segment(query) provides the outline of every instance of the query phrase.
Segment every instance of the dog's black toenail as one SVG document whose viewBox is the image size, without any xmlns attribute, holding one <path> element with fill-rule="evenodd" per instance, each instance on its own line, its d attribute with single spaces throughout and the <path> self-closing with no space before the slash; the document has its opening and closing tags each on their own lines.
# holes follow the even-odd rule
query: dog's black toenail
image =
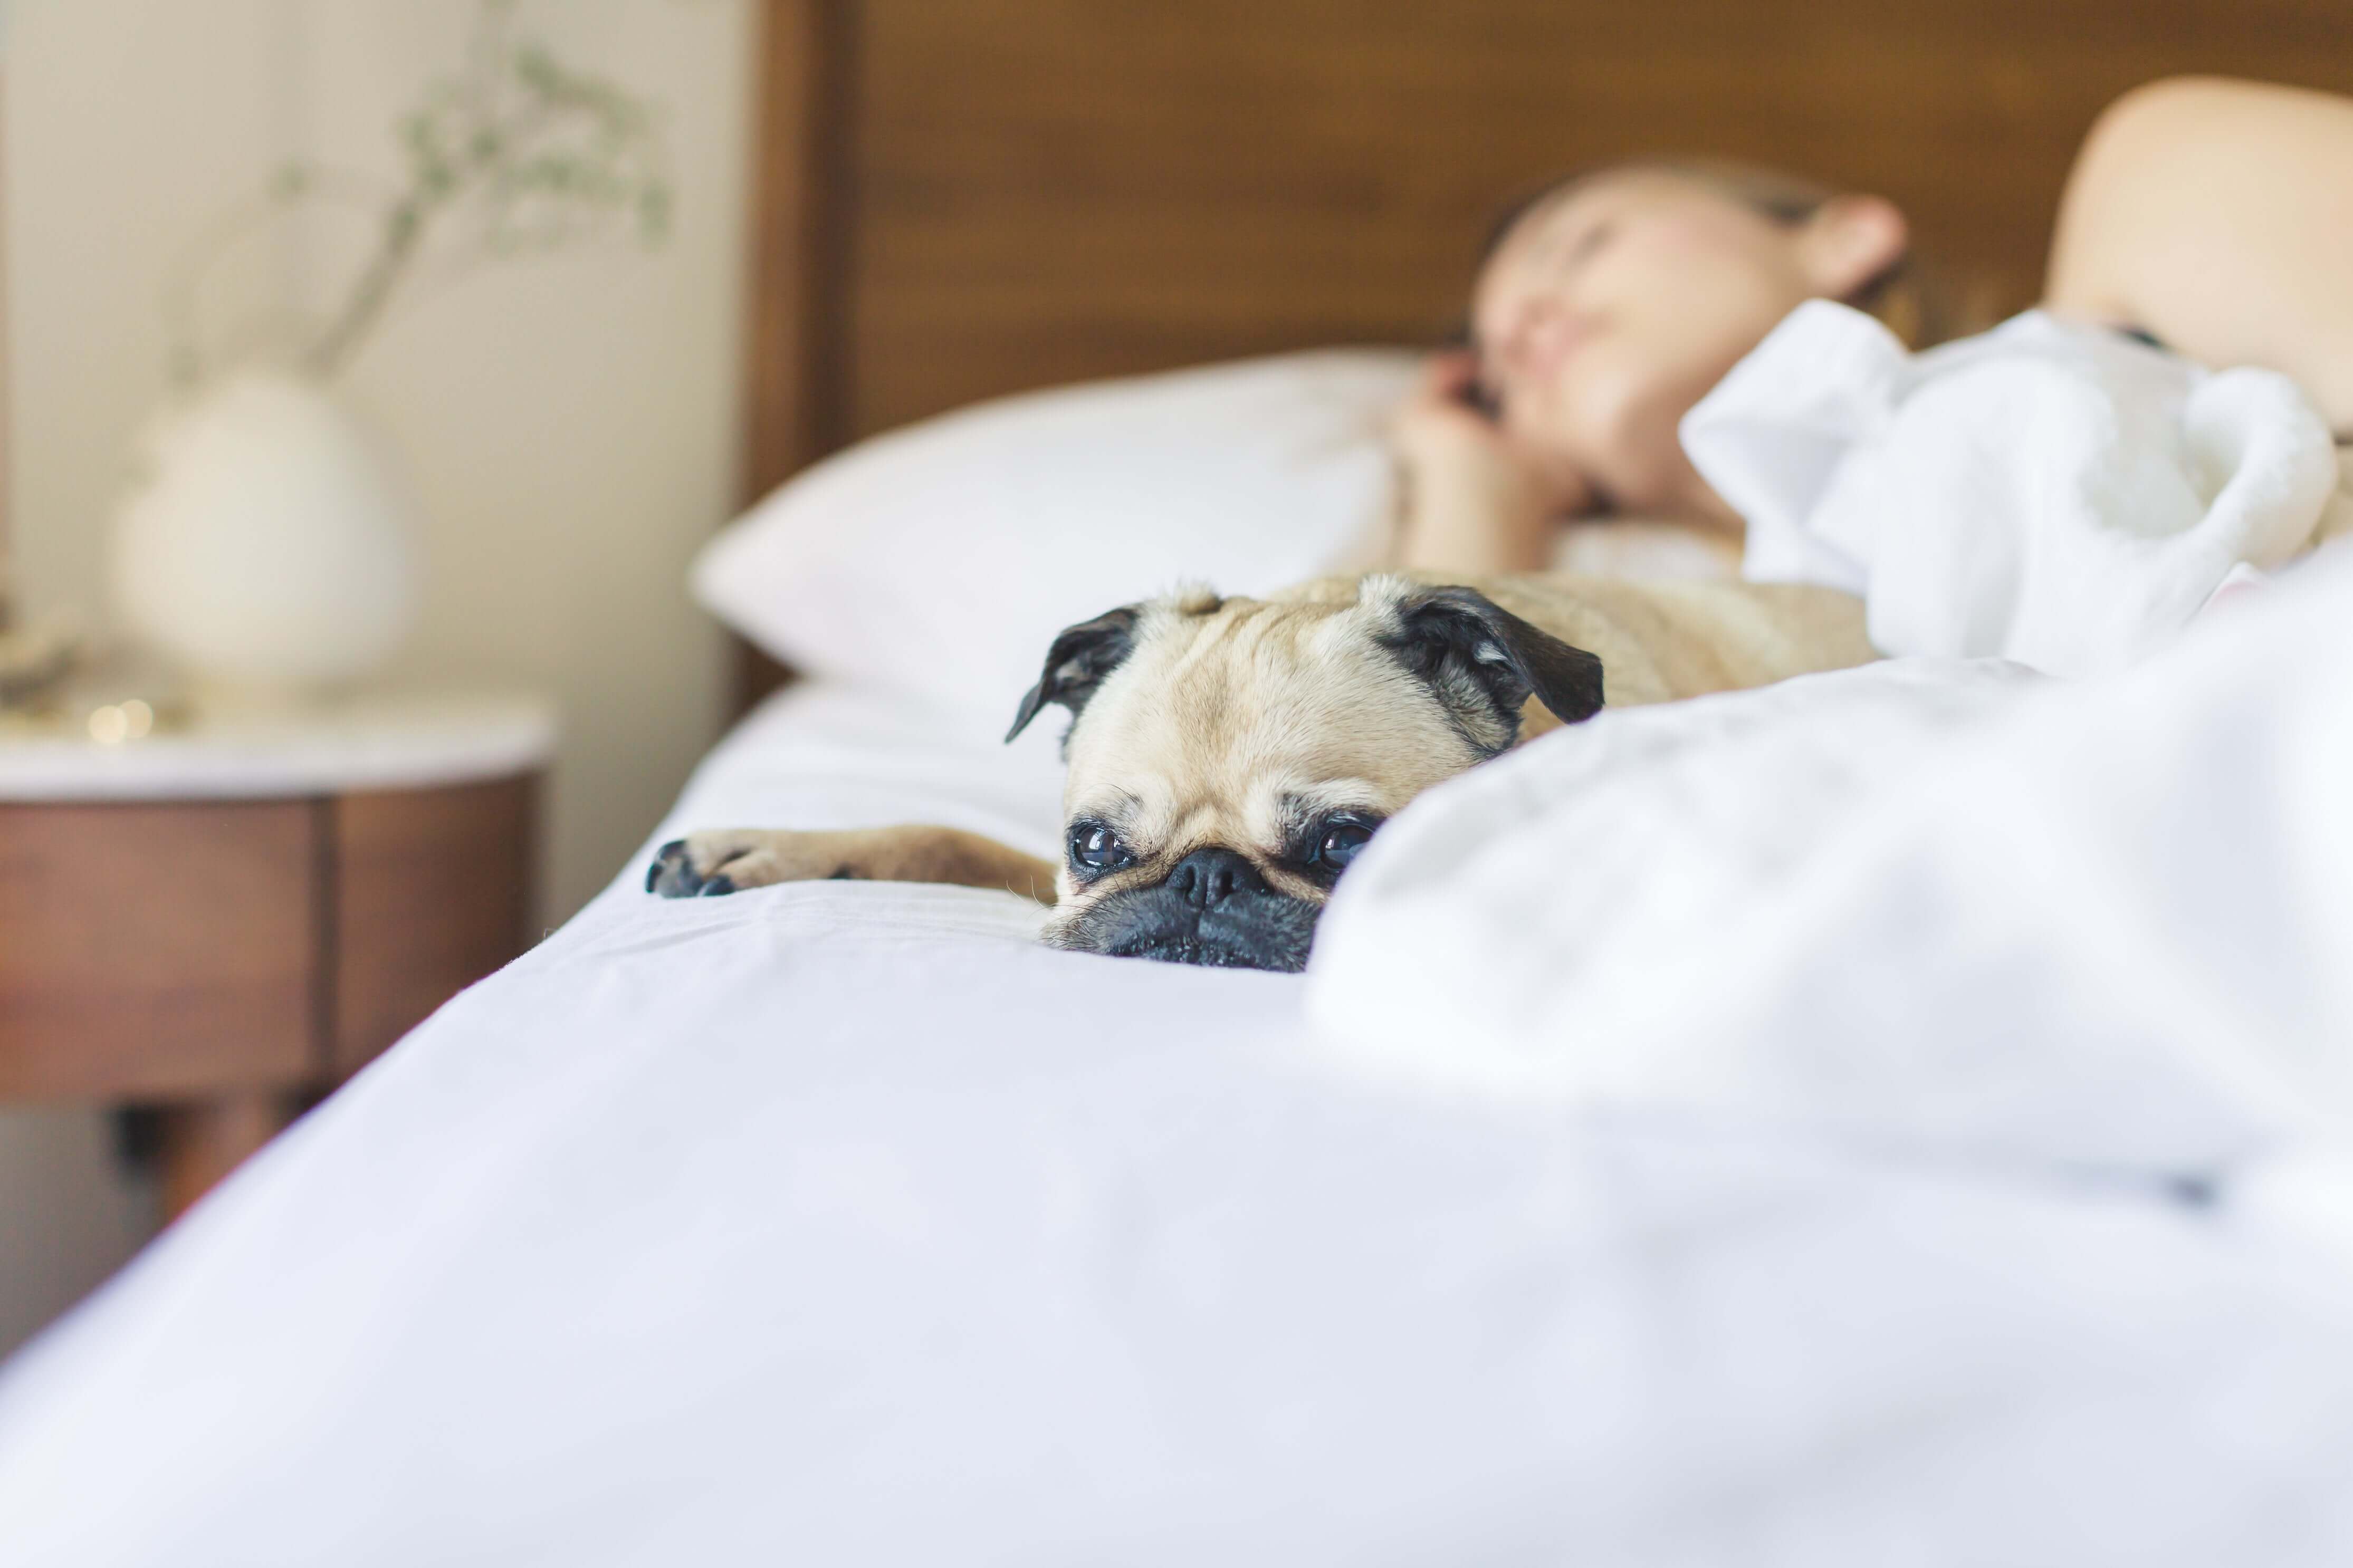
<svg viewBox="0 0 2353 1568">
<path fill-rule="evenodd" d="M 685 855 L 685 840 L 670 841 L 658 850 L 648 869 L 645 887 L 649 893 L 676 896 L 687 889 L 692 877 L 691 867 Z"/>
<path fill-rule="evenodd" d="M 694 894 L 699 897 L 712 897 L 731 894 L 736 890 L 735 884 L 724 875 L 717 875 L 704 880 Z"/>
<path fill-rule="evenodd" d="M 827 879 L 856 879 L 853 871 L 850 867 L 844 865 L 832 873 Z"/>
</svg>

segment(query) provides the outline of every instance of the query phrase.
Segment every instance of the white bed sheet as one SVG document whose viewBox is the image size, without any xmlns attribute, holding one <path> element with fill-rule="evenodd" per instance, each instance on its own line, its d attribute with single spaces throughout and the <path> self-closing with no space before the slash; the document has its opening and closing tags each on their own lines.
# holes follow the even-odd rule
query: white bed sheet
<svg viewBox="0 0 2353 1568">
<path fill-rule="evenodd" d="M 2353 1534 L 2353 1301 L 2342 1273 L 2157 1184 L 1995 1173 L 1933 1155 L 1675 1110 L 1611 1115 L 1426 1092 L 1360 1068 L 1306 1030 L 1298 978 L 1061 954 L 1032 942 L 1038 912 L 1007 894 L 831 882 L 676 903 L 642 895 L 638 858 L 587 910 L 510 969 L 461 996 L 240 1173 L 0 1378 L 0 1563 L 51 1565 L 901 1563 L 2240 1564 L 2341 1563 Z M 1059 777 L 1050 735 L 1000 752 L 935 741 L 921 716 L 821 689 L 773 703 L 715 752 L 654 841 L 691 826 L 945 820 L 1050 850 Z"/>
</svg>

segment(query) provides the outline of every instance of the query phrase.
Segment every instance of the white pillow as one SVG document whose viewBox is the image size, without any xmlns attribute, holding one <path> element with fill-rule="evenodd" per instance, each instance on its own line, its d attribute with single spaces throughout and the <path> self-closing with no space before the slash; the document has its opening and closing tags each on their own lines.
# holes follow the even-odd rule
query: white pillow
<svg viewBox="0 0 2353 1568">
<path fill-rule="evenodd" d="M 1395 483 L 1382 429 L 1413 378 L 1418 356 L 1400 351 L 1340 350 L 1294 354 L 1025 395 L 977 405 L 863 442 L 787 482 L 712 541 L 694 563 L 692 588 L 702 605 L 768 653 L 803 671 L 923 699 L 961 728 L 1002 734 L 1059 629 L 1190 580 L 1226 594 L 1249 594 L 1374 563 L 1391 526 Z"/>
</svg>

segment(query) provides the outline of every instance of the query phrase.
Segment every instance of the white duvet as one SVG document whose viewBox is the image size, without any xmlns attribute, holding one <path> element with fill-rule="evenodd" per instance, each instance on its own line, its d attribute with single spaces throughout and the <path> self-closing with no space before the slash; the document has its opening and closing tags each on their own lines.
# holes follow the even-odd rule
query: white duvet
<svg viewBox="0 0 2353 1568">
<path fill-rule="evenodd" d="M 1387 828 L 1348 882 L 1306 979 L 1062 954 L 1032 942 L 1038 911 L 1004 894 L 829 882 L 672 903 L 639 892 L 642 861 L 537 951 L 459 999 L 237 1176 L 0 1378 L 0 1562 L 11 1564 L 1253 1564 L 2323 1565 L 2353 1559 L 2353 1255 L 2339 1235 L 2353 732 L 2353 581 L 2316 569 L 2126 681 L 2049 694 L 2001 668 L 1913 666 L 1595 721 L 1448 786 Z M 955 743 L 908 711 L 818 689 L 773 705 L 713 756 L 666 826 L 942 819 L 1050 848 L 1058 778 L 1050 735 L 1005 752 Z"/>
<path fill-rule="evenodd" d="M 2338 495 L 2339 462 L 2325 419 L 2295 383 L 2276 372 L 2244 365 L 2213 372 L 2104 328 L 2030 310 L 1990 331 L 1913 354 L 1882 324 L 1854 308 L 1819 299 L 1798 307 L 1683 419 L 1680 440 L 1695 467 L 1747 522 L 1743 574 L 1753 580 L 1819 583 L 1864 598 L 1873 645 L 1891 656 L 2007 657 L 2050 674 L 2078 676 L 2120 670 L 2169 643 L 2226 583 L 2274 571 L 2322 539 L 2353 529 L 2353 499 Z"/>
<path fill-rule="evenodd" d="M 1356 1051 L 1432 1079 L 1563 1105 L 1704 1108 L 2042 1161 L 2211 1178 L 2277 1152 L 2353 1154 L 2353 549 L 2218 616 L 2126 677 L 2049 684 L 2000 661 L 1898 660 L 1671 707 L 1618 710 L 1546 737 L 1426 796 L 1367 847 L 1323 920 L 1311 969 L 1313 1014 Z"/>
</svg>

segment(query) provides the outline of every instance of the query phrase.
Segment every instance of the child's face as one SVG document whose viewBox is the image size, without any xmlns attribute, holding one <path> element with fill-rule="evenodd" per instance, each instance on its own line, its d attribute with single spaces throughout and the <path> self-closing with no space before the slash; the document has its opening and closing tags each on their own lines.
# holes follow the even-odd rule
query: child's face
<svg viewBox="0 0 2353 1568">
<path fill-rule="evenodd" d="M 1483 269 L 1473 292 L 1472 326 L 1484 388 L 1500 403 L 1503 426 L 1513 439 L 1546 466 L 1570 468 L 1620 510 L 1672 510 L 1689 477 L 1675 434 L 1680 418 L 1799 303 L 1826 290 L 1810 251 L 1807 225 L 1780 224 L 1695 180 L 1665 172 L 1630 171 L 1595 176 L 1538 205 L 1512 229 Z"/>
</svg>

